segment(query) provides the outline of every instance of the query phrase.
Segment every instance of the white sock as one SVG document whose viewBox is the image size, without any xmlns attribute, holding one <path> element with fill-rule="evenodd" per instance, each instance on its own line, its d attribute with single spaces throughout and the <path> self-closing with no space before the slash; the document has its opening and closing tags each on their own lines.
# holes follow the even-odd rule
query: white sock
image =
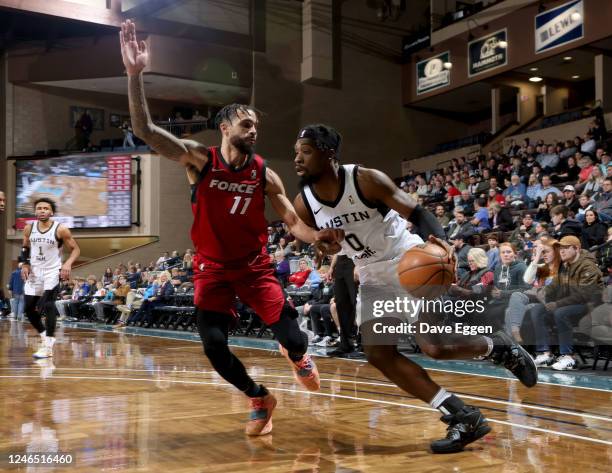
<svg viewBox="0 0 612 473">
<path fill-rule="evenodd" d="M 55 337 L 46 337 L 46 343 L 48 348 L 52 349 L 54 345 L 55 341 Z"/>
<path fill-rule="evenodd" d="M 46 332 L 42 332 L 38 334 L 40 335 L 42 341 L 44 342 L 46 339 Z"/>
<path fill-rule="evenodd" d="M 430 404 L 433 408 L 438 409 L 445 400 L 451 397 L 451 393 L 448 393 L 444 388 L 440 388 L 440 389 L 436 395 L 434 396 L 430 402 Z"/>
<path fill-rule="evenodd" d="M 494 347 L 494 343 L 492 339 L 492 338 L 484 336 L 483 337 L 488 345 L 488 347 L 486 352 L 483 356 L 485 357 L 489 356 L 492 352 Z"/>
</svg>

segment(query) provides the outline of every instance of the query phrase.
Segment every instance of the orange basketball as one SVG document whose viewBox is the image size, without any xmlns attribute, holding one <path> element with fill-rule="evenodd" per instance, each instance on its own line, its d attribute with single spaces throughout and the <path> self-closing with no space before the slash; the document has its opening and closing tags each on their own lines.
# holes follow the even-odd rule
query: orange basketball
<svg viewBox="0 0 612 473">
<path fill-rule="evenodd" d="M 424 243 L 413 247 L 406 252 L 400 261 L 397 270 L 400 283 L 412 296 L 419 298 L 434 298 L 442 295 L 447 292 L 455 278 L 455 270 L 451 259 L 445 249 L 433 243 Z"/>
</svg>

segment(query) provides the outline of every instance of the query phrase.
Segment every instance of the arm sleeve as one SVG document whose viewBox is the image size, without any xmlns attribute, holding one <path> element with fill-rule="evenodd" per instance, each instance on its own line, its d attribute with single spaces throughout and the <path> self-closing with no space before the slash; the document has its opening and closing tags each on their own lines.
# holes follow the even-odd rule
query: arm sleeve
<svg viewBox="0 0 612 473">
<path fill-rule="evenodd" d="M 424 240 L 428 239 L 429 235 L 432 235 L 443 240 L 446 238 L 443 228 L 432 213 L 424 209 L 418 204 L 412 211 L 408 219 L 412 223 L 417 227 L 418 233 Z"/>
<path fill-rule="evenodd" d="M 523 281 L 527 284 L 534 284 L 536 277 L 538 266 L 536 261 L 532 261 L 527 268 L 523 276 Z"/>
</svg>

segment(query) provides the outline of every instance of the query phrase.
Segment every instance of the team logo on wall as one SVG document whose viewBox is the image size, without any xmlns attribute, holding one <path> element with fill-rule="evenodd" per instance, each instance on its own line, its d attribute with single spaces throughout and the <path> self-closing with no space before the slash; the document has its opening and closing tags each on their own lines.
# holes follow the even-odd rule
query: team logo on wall
<svg viewBox="0 0 612 473">
<path fill-rule="evenodd" d="M 479 38 L 468 43 L 468 73 L 469 77 L 506 65 L 508 61 L 508 55 L 507 30 L 504 29 L 480 38 Z"/>
<path fill-rule="evenodd" d="M 584 36 L 584 5 L 583 0 L 577 0 L 565 4 L 551 10 L 538 14 L 535 18 L 535 52 L 540 53 L 580 39 Z"/>
<path fill-rule="evenodd" d="M 416 66 L 417 80 L 417 94 L 421 94 L 447 86 L 450 84 L 450 70 L 444 66 L 450 62 L 450 52 L 447 51 L 437 56 L 418 62 Z"/>
</svg>

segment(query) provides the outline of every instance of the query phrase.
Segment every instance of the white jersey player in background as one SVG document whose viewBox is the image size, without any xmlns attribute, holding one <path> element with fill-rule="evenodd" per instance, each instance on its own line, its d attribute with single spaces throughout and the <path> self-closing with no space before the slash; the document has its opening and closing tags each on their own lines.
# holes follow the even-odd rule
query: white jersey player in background
<svg viewBox="0 0 612 473">
<path fill-rule="evenodd" d="M 51 199 L 41 198 L 34 203 L 36 222 L 27 225 L 24 230 L 23 245 L 19 261 L 23 263 L 22 270 L 22 276 L 25 282 L 24 290 L 25 296 L 25 313 L 31 323 L 38 332 L 41 338 L 40 347 L 33 356 L 37 358 L 48 358 L 53 356 L 53 348 L 55 341 L 54 333 L 56 325 L 57 311 L 55 304 L 59 290 L 60 280 L 69 280 L 72 266 L 80 254 L 80 250 L 69 229 L 65 226 L 51 219 L 56 210 L 55 203 Z M 62 264 L 63 247 L 67 247 L 70 251 L 69 258 Z M 44 313 L 46 319 L 45 323 L 41 320 Z"/>
<path fill-rule="evenodd" d="M 302 193 L 295 198 L 295 207 L 302 220 L 316 228 L 344 229 L 343 252 L 354 260 L 360 279 L 358 310 L 363 347 L 368 361 L 405 392 L 417 397 L 443 413 L 441 420 L 449 425 L 446 438 L 432 442 L 431 447 L 435 453 L 451 453 L 463 450 L 464 446 L 484 436 L 490 429 L 484 417 L 476 407 L 465 405 L 462 400 L 438 386 L 420 366 L 401 354 L 397 348 L 397 337 L 372 337 L 374 323 L 382 320 L 364 312 L 364 294 L 371 300 L 386 300 L 391 297 L 408 295 L 398 282 L 397 266 L 406 250 L 427 240 L 442 247 L 452 255 L 451 247 L 443 240 L 444 232 L 434 216 L 397 187 L 387 175 L 377 170 L 354 165 L 339 165 L 341 137 L 332 127 L 320 124 L 307 126 L 300 131 L 295 147 L 295 169 L 302 182 Z M 534 386 L 537 381 L 537 370 L 529 354 L 503 333 L 496 332 L 492 337 L 424 334 L 416 330 L 416 340 L 423 352 L 434 358 L 441 359 L 487 357 L 511 370 L 526 386 Z M 419 313 L 419 321 L 441 324 L 440 313 Z M 421 236 L 413 235 L 407 231 L 405 219 L 413 223 Z M 388 314 L 396 320 L 402 314 Z"/>
</svg>

